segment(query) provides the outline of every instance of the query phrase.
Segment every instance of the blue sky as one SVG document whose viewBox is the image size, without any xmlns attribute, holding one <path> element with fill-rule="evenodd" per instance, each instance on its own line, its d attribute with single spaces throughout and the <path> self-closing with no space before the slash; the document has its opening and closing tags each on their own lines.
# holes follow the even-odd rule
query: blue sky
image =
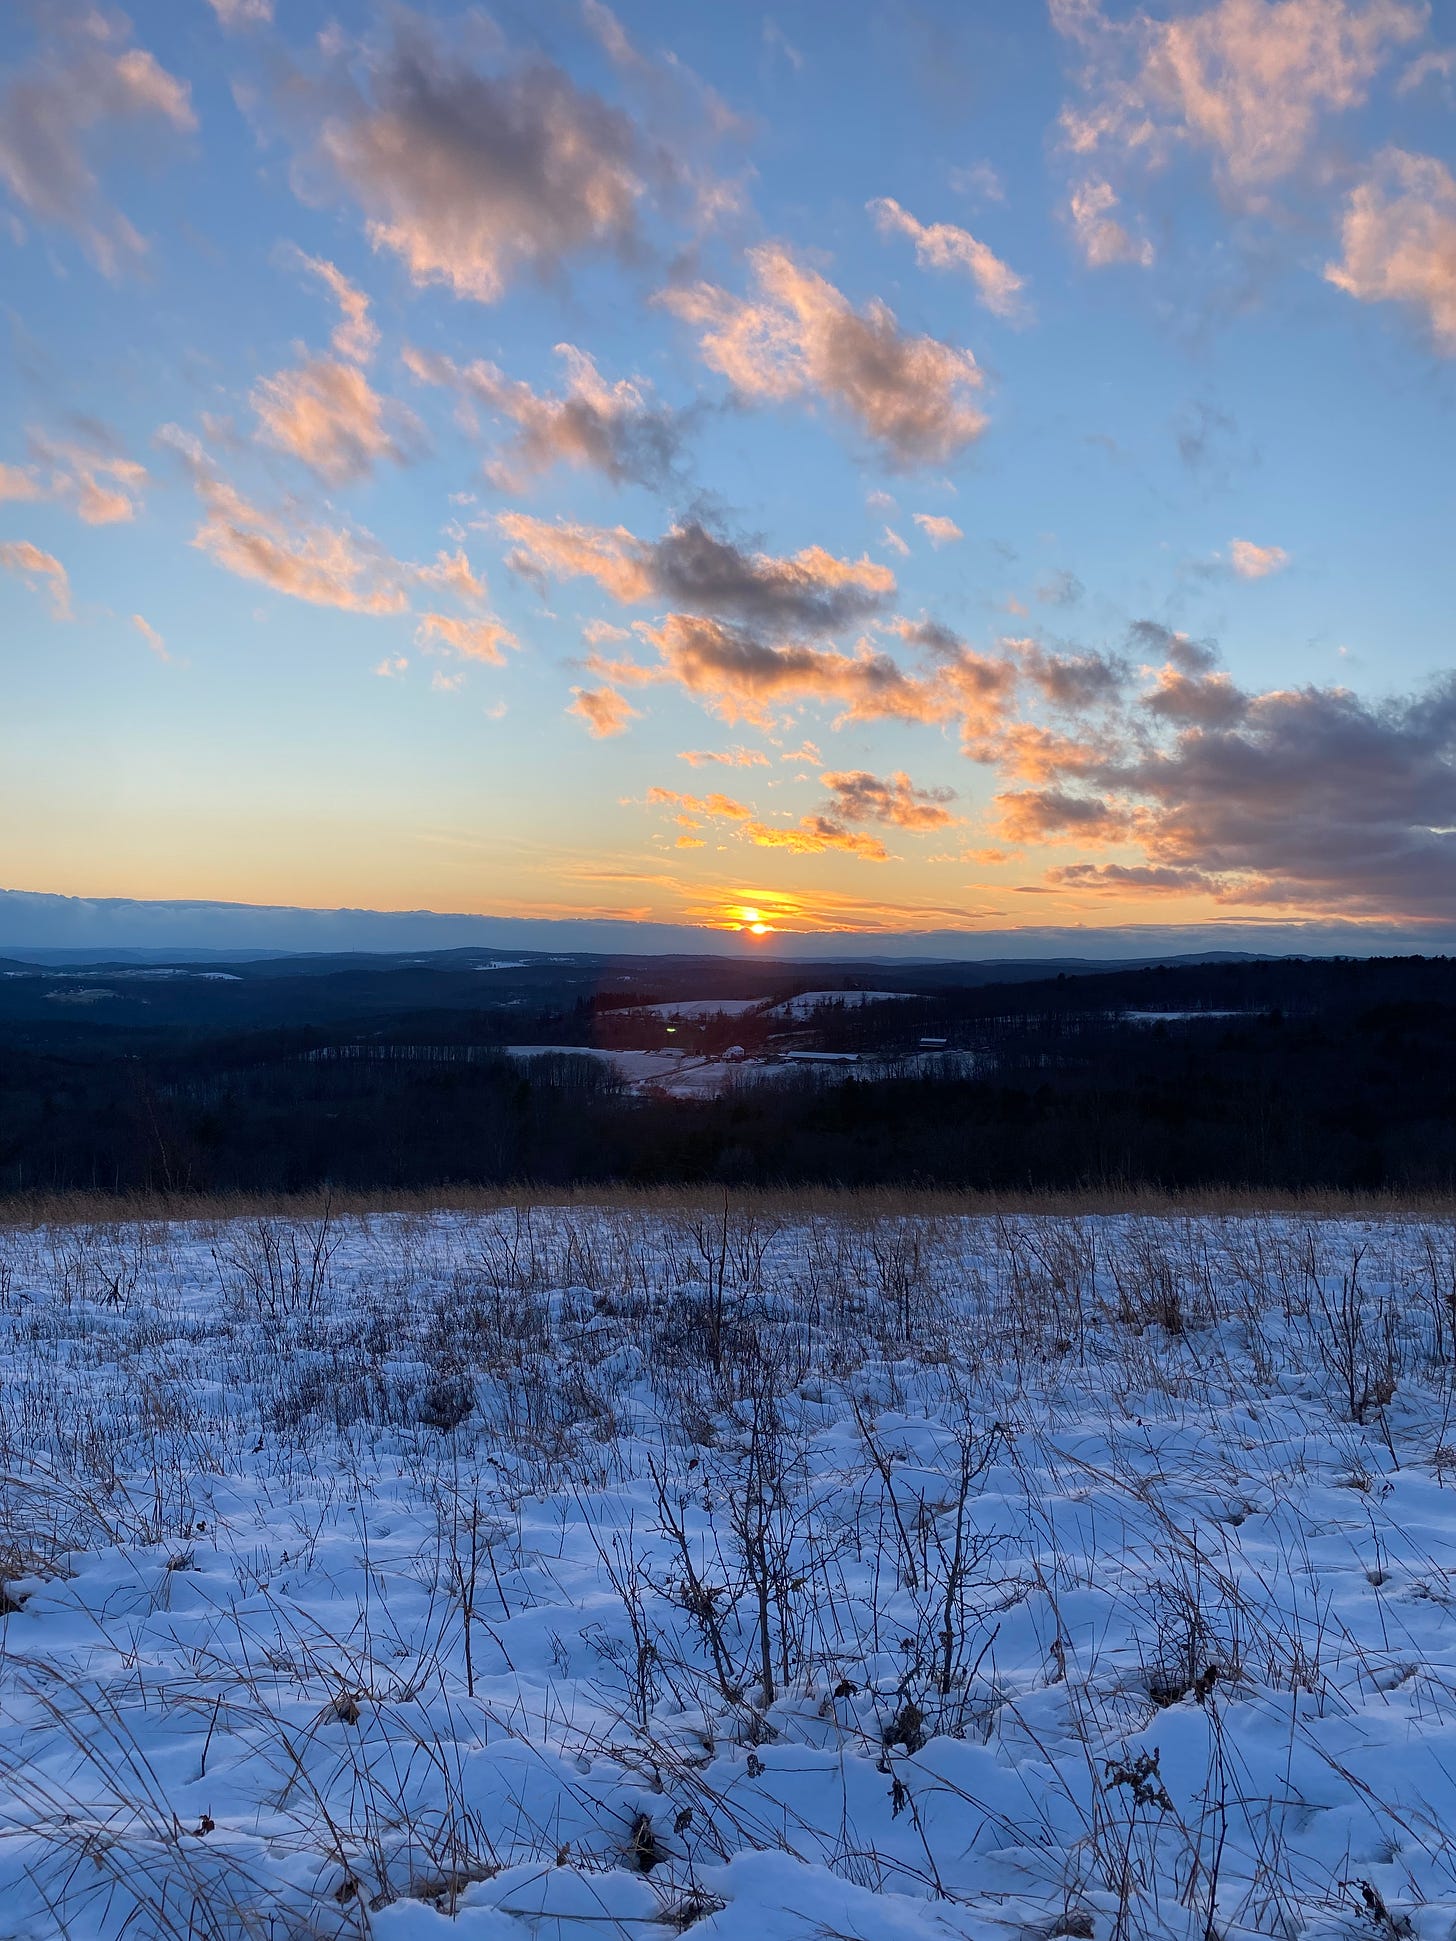
<svg viewBox="0 0 1456 1941">
<path fill-rule="evenodd" d="M 344 905 L 817 933 L 1199 930 L 1243 938 L 1441 937 L 1452 916 L 1453 357 L 1456 353 L 1456 55 L 1451 20 L 1414 0 L 1214 0 L 1214 4 L 699 7 L 327 8 L 276 0 L 170 0 L 121 11 L 64 5 L 11 9 L 0 32 L 1 580 L 6 687 L 0 797 L 8 888 L 80 896 Z"/>
</svg>

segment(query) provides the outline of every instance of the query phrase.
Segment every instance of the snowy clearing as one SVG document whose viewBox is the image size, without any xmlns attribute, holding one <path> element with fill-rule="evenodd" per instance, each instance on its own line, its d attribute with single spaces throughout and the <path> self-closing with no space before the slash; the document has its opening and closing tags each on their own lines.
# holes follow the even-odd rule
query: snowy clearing
<svg viewBox="0 0 1456 1941">
<path fill-rule="evenodd" d="M 1450 1936 L 1456 1926 L 1456 1428 L 1456 1233 L 1432 1223 L 1232 1218 L 845 1218 L 515 1209 L 335 1222 L 73 1227 L 0 1234 L 4 1768 L 0 1792 L 0 1937 L 381 1937 L 381 1941 L 660 1941 L 673 1933 L 783 1941 L 1039 1937 Z"/>
<path fill-rule="evenodd" d="M 824 1008 L 854 1009 L 868 1004 L 913 999 L 918 993 L 901 991 L 881 991 L 850 989 L 834 989 L 803 992 L 770 1006 L 769 1015 L 805 1020 Z"/>
</svg>

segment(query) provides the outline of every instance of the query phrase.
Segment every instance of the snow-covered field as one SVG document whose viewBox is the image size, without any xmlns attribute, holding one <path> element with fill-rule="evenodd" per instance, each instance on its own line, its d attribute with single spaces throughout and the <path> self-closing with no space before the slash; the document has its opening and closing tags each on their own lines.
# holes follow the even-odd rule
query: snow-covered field
<svg viewBox="0 0 1456 1941">
<path fill-rule="evenodd" d="M 0 1652 L 0 1937 L 381 1937 L 381 1941 L 658 1941 L 675 1932 L 763 1941 L 946 1941 L 947 1937 L 1451 1936 L 1456 1929 L 1456 1234 L 1433 1223 L 1211 1218 L 795 1219 L 614 1209 L 382 1217 L 324 1225 L 71 1227 L 0 1234 Z"/>
</svg>

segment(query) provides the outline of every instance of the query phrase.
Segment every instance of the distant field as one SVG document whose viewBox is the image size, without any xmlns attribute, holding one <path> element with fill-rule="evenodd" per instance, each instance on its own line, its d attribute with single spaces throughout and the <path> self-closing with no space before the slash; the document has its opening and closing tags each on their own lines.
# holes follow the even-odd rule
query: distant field
<svg viewBox="0 0 1456 1941">
<path fill-rule="evenodd" d="M 578 1200 L 482 1194 L 267 1214 L 260 1202 L 29 1202 L 0 1231 L 0 1698 L 0 1931 L 16 1940 L 461 1935 L 463 1941 L 898 1938 L 1449 1935 L 1456 1920 L 1456 1662 L 1450 1639 L 1456 1548 L 1456 1227 L 1447 1208 L 1322 1197 L 1272 1213 L 1231 1195 L 1107 1204 L 895 1194 L 616 1193 Z"/>
</svg>

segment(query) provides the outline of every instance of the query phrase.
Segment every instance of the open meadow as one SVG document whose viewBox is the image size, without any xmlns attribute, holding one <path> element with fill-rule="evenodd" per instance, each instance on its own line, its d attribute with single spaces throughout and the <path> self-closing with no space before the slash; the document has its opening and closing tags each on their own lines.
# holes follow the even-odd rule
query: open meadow
<svg viewBox="0 0 1456 1941">
<path fill-rule="evenodd" d="M 1450 1937 L 1456 1921 L 1456 1226 L 1434 1211 L 978 1211 L 704 1197 L 696 1202 L 34 1221 L 0 1231 L 0 1935 L 92 1941 L 373 1936 L 388 1941 L 657 1941 L 676 1932 L 767 1941 L 1006 1941 L 1006 1937 Z"/>
</svg>

